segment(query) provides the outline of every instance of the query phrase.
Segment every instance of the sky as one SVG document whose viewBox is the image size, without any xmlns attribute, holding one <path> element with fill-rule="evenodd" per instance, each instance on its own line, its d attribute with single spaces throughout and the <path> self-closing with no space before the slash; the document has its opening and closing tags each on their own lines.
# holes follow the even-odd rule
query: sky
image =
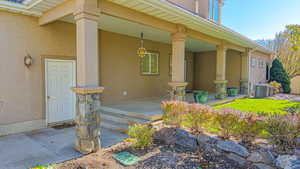
<svg viewBox="0 0 300 169">
<path fill-rule="evenodd" d="M 222 11 L 222 24 L 254 40 L 261 39 L 270 39 L 274 38 L 276 33 L 284 30 L 286 25 L 291 24 L 300 24 L 300 0 L 225 0 L 225 4 Z"/>
</svg>

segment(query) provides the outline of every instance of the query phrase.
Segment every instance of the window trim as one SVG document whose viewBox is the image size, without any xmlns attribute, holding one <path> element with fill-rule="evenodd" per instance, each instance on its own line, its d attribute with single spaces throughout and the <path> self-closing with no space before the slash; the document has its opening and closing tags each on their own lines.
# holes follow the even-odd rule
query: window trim
<svg viewBox="0 0 300 169">
<path fill-rule="evenodd" d="M 140 75 L 145 76 L 159 76 L 160 74 L 160 53 L 159 51 L 149 50 L 146 52 L 150 53 L 154 53 L 158 55 L 157 64 L 158 64 L 157 69 L 158 69 L 157 71 L 159 72 L 155 73 L 144 73 L 143 70 L 143 58 L 140 58 Z M 151 62 L 152 61 L 148 62 L 151 63 Z"/>
</svg>

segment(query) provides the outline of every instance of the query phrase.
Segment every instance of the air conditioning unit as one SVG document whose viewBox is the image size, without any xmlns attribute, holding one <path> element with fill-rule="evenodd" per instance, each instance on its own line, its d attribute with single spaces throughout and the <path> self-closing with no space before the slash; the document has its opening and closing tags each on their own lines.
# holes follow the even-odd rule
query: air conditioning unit
<svg viewBox="0 0 300 169">
<path fill-rule="evenodd" d="M 256 85 L 255 88 L 255 98 L 263 98 L 269 96 L 269 89 L 268 85 L 258 84 L 260 85 Z"/>
</svg>

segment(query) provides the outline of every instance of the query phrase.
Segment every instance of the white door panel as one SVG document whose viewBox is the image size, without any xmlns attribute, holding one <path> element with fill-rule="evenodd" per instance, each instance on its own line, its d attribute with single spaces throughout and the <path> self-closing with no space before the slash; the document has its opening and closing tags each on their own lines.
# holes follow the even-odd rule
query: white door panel
<svg viewBox="0 0 300 169">
<path fill-rule="evenodd" d="M 69 89 L 75 86 L 76 82 L 75 65 L 75 61 L 71 60 L 62 60 L 46 59 L 45 67 L 46 89 L 46 99 L 47 119 L 47 123 L 54 123 L 72 120 L 75 118 L 75 94 Z"/>
</svg>

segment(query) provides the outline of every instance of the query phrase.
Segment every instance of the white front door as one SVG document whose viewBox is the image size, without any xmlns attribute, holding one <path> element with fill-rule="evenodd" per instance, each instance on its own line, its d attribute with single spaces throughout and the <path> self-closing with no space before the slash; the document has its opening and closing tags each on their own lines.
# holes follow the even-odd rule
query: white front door
<svg viewBox="0 0 300 169">
<path fill-rule="evenodd" d="M 75 116 L 75 109 L 76 99 L 75 95 L 70 88 L 76 86 L 76 62 L 73 60 L 67 60 L 45 59 L 45 70 L 46 92 L 46 113 L 47 123 L 55 123 L 67 121 L 74 120 Z"/>
</svg>

